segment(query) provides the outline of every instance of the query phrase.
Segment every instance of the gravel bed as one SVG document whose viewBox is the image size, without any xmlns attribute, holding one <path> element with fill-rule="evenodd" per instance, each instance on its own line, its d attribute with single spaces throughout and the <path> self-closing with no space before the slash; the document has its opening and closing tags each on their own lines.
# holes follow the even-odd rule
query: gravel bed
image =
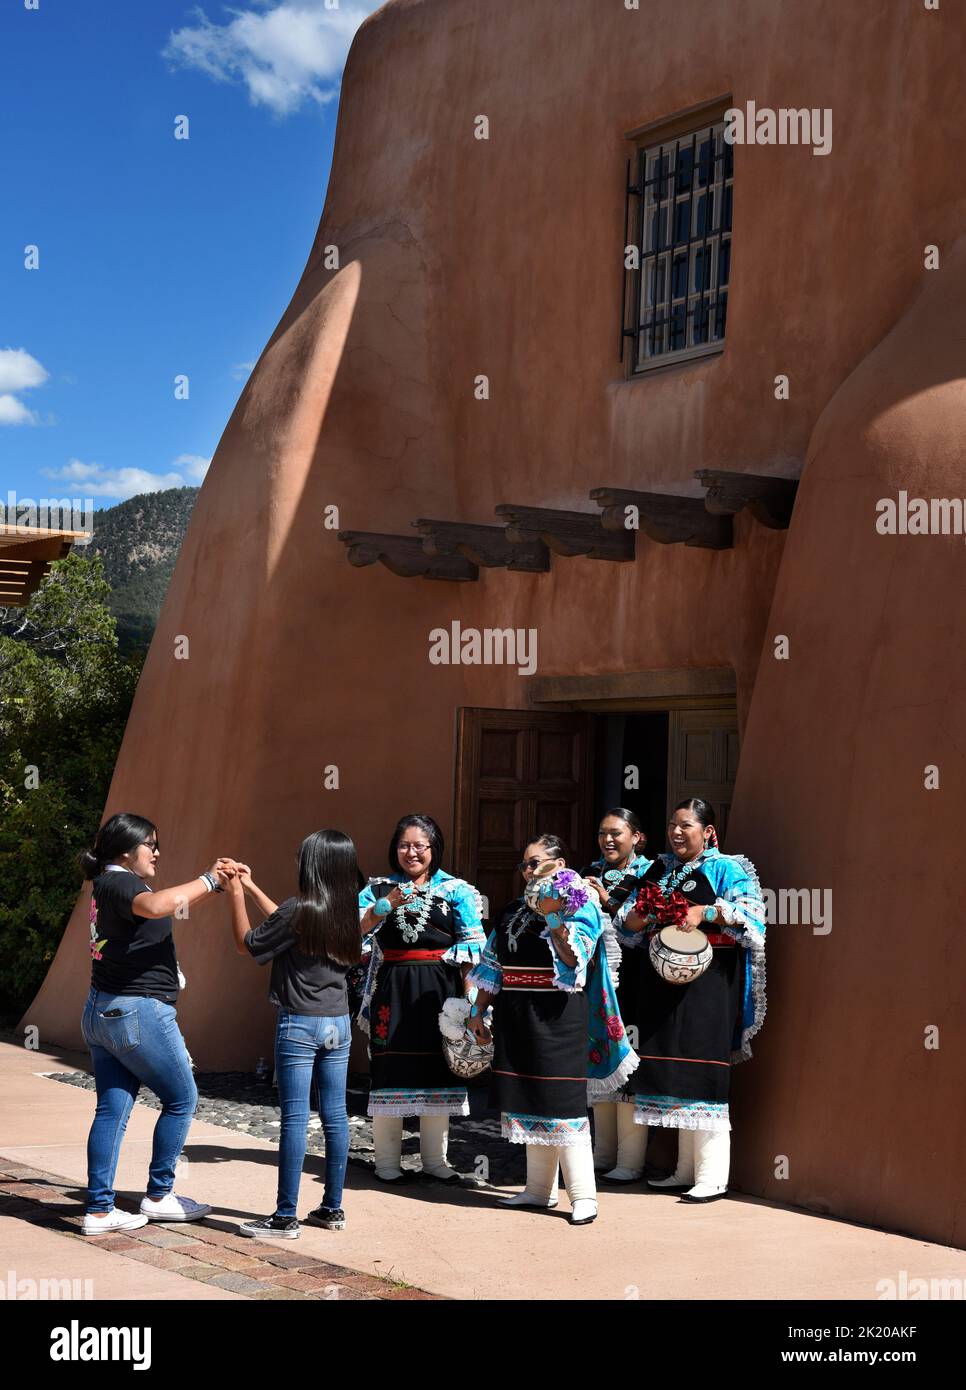
<svg viewBox="0 0 966 1390">
<path fill-rule="evenodd" d="M 487 1085 L 469 1086 L 470 1116 L 451 1118 L 448 1159 L 463 1175 L 482 1177 L 496 1186 L 522 1186 L 525 1181 L 524 1147 L 502 1140 L 498 1113 L 487 1108 Z M 276 1088 L 249 1072 L 196 1073 L 195 1080 L 200 1094 L 195 1119 L 277 1143 L 280 1136 L 281 1115 Z M 372 1121 L 367 1115 L 368 1077 L 350 1076 L 347 1091 L 350 1142 L 349 1161 L 373 1167 Z M 411 1117 L 404 1121 L 402 1167 L 419 1170 L 418 1117 Z M 50 1079 L 94 1091 L 94 1077 L 85 1071 L 44 1073 Z M 325 1145 L 318 1114 L 312 1113 L 308 1126 L 307 1149 L 310 1154 L 324 1155 Z M 142 1085 L 138 1098 L 140 1103 L 159 1110 L 161 1104 L 149 1087 Z"/>
</svg>

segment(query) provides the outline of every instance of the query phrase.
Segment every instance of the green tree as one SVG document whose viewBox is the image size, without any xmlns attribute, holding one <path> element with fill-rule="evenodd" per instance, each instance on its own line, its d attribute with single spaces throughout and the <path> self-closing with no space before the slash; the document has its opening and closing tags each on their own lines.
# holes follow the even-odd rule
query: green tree
<svg viewBox="0 0 966 1390">
<path fill-rule="evenodd" d="M 81 882 L 76 857 L 98 826 L 139 673 L 140 662 L 119 655 L 114 618 L 106 605 L 110 592 L 99 557 L 85 558 L 73 554 L 56 563 L 24 610 L 0 609 L 0 1008 L 10 1012 L 24 1009 L 42 981 L 60 941 Z"/>
</svg>

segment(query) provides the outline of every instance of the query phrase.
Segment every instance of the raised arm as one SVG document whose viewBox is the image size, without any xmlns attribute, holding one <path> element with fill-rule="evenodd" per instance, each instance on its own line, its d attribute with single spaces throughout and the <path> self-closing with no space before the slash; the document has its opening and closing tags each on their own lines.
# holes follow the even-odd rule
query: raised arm
<svg viewBox="0 0 966 1390">
<path fill-rule="evenodd" d="M 175 914 L 183 904 L 190 905 L 207 898 L 212 891 L 227 886 L 232 870 L 229 866 L 234 862 L 221 857 L 202 875 L 186 883 L 174 887 L 136 895 L 131 902 L 131 910 L 137 916 L 148 919 L 157 919 Z"/>
<path fill-rule="evenodd" d="M 248 955 L 248 950 L 245 944 L 245 938 L 250 928 L 250 922 L 248 917 L 245 890 L 239 876 L 231 878 L 228 888 L 232 917 L 232 927 L 233 937 L 238 953 L 242 955 Z M 274 911 L 274 906 L 269 911 Z M 270 901 L 265 897 L 266 902 Z"/>
</svg>

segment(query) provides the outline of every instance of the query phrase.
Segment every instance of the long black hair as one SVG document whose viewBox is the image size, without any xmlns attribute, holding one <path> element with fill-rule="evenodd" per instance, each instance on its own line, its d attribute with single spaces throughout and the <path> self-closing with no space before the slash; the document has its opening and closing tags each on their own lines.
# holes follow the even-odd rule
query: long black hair
<svg viewBox="0 0 966 1390">
<path fill-rule="evenodd" d="M 157 829 L 150 820 L 132 813 L 117 813 L 109 818 L 99 829 L 92 845 L 79 853 L 78 860 L 86 880 L 90 880 L 99 876 L 104 870 L 106 864 L 135 849 L 146 842 L 153 835 L 157 841 Z"/>
<path fill-rule="evenodd" d="M 395 828 L 389 845 L 388 858 L 390 871 L 396 873 L 401 870 L 397 851 L 399 842 L 405 830 L 411 827 L 416 827 L 425 833 L 431 848 L 431 860 L 429 868 L 429 878 L 434 875 L 440 867 L 444 851 L 444 839 L 439 826 L 431 817 L 421 814 L 410 814 L 400 819 Z"/>
<path fill-rule="evenodd" d="M 292 924 L 301 952 L 306 955 L 326 958 L 335 964 L 348 967 L 358 964 L 362 957 L 358 904 L 359 870 L 355 845 L 349 836 L 338 830 L 322 829 L 304 838 L 299 851 L 299 893 Z"/>
</svg>

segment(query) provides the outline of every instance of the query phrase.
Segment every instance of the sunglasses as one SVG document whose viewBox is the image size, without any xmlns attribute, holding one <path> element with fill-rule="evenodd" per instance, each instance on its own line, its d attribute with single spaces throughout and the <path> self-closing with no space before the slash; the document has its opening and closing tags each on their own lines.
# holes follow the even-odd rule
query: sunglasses
<svg viewBox="0 0 966 1390">
<path fill-rule="evenodd" d="M 528 869 L 536 869 L 545 859 L 538 857 L 523 861 L 516 866 L 517 871 L 522 873 Z"/>
</svg>

